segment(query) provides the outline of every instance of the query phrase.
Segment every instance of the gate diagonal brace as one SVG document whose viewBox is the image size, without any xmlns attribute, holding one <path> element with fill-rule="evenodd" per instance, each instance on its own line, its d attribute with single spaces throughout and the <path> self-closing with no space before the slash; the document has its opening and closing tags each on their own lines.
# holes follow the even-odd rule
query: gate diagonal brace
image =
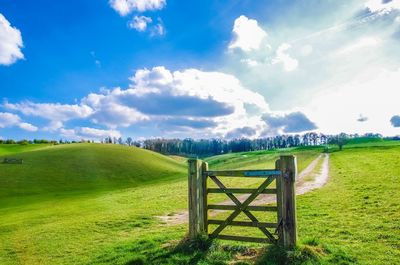
<svg viewBox="0 0 400 265">
<path fill-rule="evenodd" d="M 246 214 L 249 219 L 253 222 L 259 222 L 257 218 L 248 210 L 246 209 L 251 202 L 269 185 L 271 184 L 274 179 L 273 177 L 269 177 L 263 182 L 255 192 L 250 195 L 242 204 L 233 193 L 226 193 L 229 198 L 234 202 L 237 207 L 235 211 L 218 227 L 215 229 L 211 235 L 211 237 L 217 237 L 220 232 L 227 226 L 232 223 L 233 220 L 242 212 Z M 258 227 L 263 233 L 272 243 L 276 243 L 277 239 L 264 227 Z M 226 186 L 215 176 L 210 176 L 211 179 L 216 183 L 218 187 L 224 191 L 226 191 Z"/>
</svg>

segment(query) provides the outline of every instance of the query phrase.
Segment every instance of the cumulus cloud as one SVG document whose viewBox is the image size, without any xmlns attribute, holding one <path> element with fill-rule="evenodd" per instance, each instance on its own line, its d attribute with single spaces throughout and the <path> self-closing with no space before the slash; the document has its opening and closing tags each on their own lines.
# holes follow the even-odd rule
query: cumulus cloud
<svg viewBox="0 0 400 265">
<path fill-rule="evenodd" d="M 243 15 L 242 15 L 235 20 L 232 32 L 233 34 L 233 38 L 228 48 L 233 49 L 237 48 L 247 52 L 254 50 L 258 50 L 263 40 L 267 35 L 267 34 L 258 24 L 257 20 L 250 19 Z"/>
<path fill-rule="evenodd" d="M 75 104 L 73 105 L 54 103 L 35 103 L 27 101 L 28 102 L 14 103 L 16 104 L 5 102 L 3 105 L 3 107 L 9 110 L 17 111 L 27 116 L 33 116 L 40 117 L 44 119 L 55 121 L 65 121 L 73 119 L 84 118 L 89 116 L 94 112 L 91 108 L 86 105 L 79 105 Z"/>
<path fill-rule="evenodd" d="M 90 118 L 93 122 L 113 128 L 120 126 L 129 126 L 138 122 L 156 122 L 161 126 L 201 128 L 219 127 L 220 133 L 240 125 L 240 119 L 246 120 L 249 115 L 246 109 L 248 104 L 262 112 L 269 111 L 268 105 L 261 95 L 245 88 L 241 84 L 234 76 L 218 72 L 205 72 L 195 69 L 190 69 L 172 72 L 161 65 L 150 69 L 140 69 L 129 79 L 133 82 L 128 89 L 117 88 L 103 93 L 93 93 L 82 99 L 82 104 L 87 106 L 94 111 Z"/>
<path fill-rule="evenodd" d="M 184 117 L 176 117 L 171 116 L 167 117 L 154 118 L 153 123 L 157 124 L 157 128 L 163 131 L 168 131 L 168 134 L 176 136 L 190 135 L 190 137 L 196 137 L 201 134 L 208 131 L 213 128 L 217 127 L 218 124 L 212 119 L 191 117 L 188 118 Z"/>
<path fill-rule="evenodd" d="M 300 112 L 294 112 L 286 114 L 282 115 L 266 114 L 263 115 L 263 119 L 268 126 L 267 131 L 272 134 L 287 133 L 296 133 L 318 129 L 314 122 L 311 121 L 304 113 Z"/>
<path fill-rule="evenodd" d="M 66 129 L 64 128 L 60 129 L 60 135 L 67 138 L 72 139 L 80 140 L 81 139 L 85 139 L 96 140 L 101 139 L 107 137 L 117 138 L 121 137 L 121 133 L 119 131 L 115 130 L 106 130 L 87 127 L 76 127 L 78 128 L 70 129 Z"/>
<path fill-rule="evenodd" d="M 244 103 L 254 105 L 264 110 L 268 110 L 268 105 L 265 101 L 264 97 L 257 93 L 243 87 L 239 80 L 235 77 L 231 75 L 218 72 L 206 72 L 195 69 L 188 69 L 181 71 L 172 72 L 161 66 L 150 70 L 146 69 L 138 70 L 134 77 L 130 78 L 135 82 L 133 85 L 135 91 L 127 91 L 142 96 L 149 94 L 167 94 L 176 98 L 182 97 L 186 99 L 194 97 L 203 102 L 213 104 L 213 102 L 217 102 L 226 107 L 232 107 L 236 111 L 244 111 Z M 221 115 L 226 115 L 230 113 L 225 112 Z M 177 108 L 181 107 L 177 103 Z"/>
<path fill-rule="evenodd" d="M 291 57 L 288 53 L 288 51 L 291 47 L 291 45 L 287 43 L 282 43 L 278 48 L 276 52 L 276 57 L 272 60 L 272 64 L 277 64 L 281 63 L 282 64 L 285 71 L 291 71 L 295 70 L 298 66 L 298 60 L 294 58 Z"/>
<path fill-rule="evenodd" d="M 22 129 L 27 131 L 34 132 L 38 130 L 39 129 L 35 126 L 29 123 L 22 122 L 18 124 L 18 127 Z"/>
<path fill-rule="evenodd" d="M 91 93 L 82 99 L 76 104 L 44 103 L 25 102 L 15 103 L 5 102 L 2 106 L 6 109 L 22 113 L 27 116 L 39 117 L 51 121 L 42 130 L 50 132 L 75 135 L 83 135 L 75 129 L 66 129 L 64 125 L 73 120 L 85 120 L 99 126 L 104 126 L 114 130 L 120 127 L 128 127 L 136 124 L 145 128 L 154 127 L 166 133 L 170 133 L 169 128 L 175 132 L 195 130 L 198 135 L 209 136 L 223 135 L 237 128 L 242 128 L 244 123 L 247 127 L 261 128 L 264 123 L 261 118 L 261 114 L 269 111 L 269 107 L 263 96 L 244 87 L 235 76 L 219 72 L 207 72 L 196 69 L 186 69 L 173 72 L 162 66 L 158 66 L 151 69 L 139 69 L 130 79 L 132 83 L 126 89 L 116 88 L 109 90 L 105 89 L 97 93 Z"/>
<path fill-rule="evenodd" d="M 398 115 L 396 115 L 394 116 L 390 119 L 390 121 L 393 127 L 400 127 L 400 116 Z"/>
<path fill-rule="evenodd" d="M 375 13 L 385 14 L 394 10 L 400 10 L 400 0 L 393 0 L 389 1 L 381 0 L 368 0 L 365 4 L 365 6 L 370 12 Z"/>
<path fill-rule="evenodd" d="M 142 121 L 150 119 L 146 115 L 141 113 L 135 108 L 124 105 L 117 102 L 118 100 L 114 101 L 113 95 L 103 96 L 99 96 L 102 97 L 97 104 L 91 105 L 94 109 L 94 111 L 90 118 L 94 123 L 104 125 L 111 128 L 122 127 L 127 127 L 139 121 Z M 90 100 L 85 100 L 85 102 L 91 104 Z M 93 93 L 92 97 L 96 96 Z"/>
<path fill-rule="evenodd" d="M 140 32 L 142 32 L 146 31 L 148 24 L 152 23 L 152 19 L 150 17 L 142 16 L 134 16 L 134 18 L 128 23 L 129 28 L 135 29 Z"/>
<path fill-rule="evenodd" d="M 128 15 L 129 14 L 134 11 L 142 12 L 154 10 L 159 10 L 163 8 L 166 4 L 166 0 L 110 0 L 109 2 L 110 6 L 122 16 Z"/>
<path fill-rule="evenodd" d="M 38 130 L 38 128 L 30 123 L 22 122 L 21 119 L 18 115 L 11 113 L 4 112 L 0 112 L 0 128 L 13 127 L 15 126 L 27 131 L 33 132 Z"/>
<path fill-rule="evenodd" d="M 229 139 L 240 138 L 250 138 L 256 135 L 257 134 L 257 130 L 255 128 L 249 127 L 243 127 L 241 128 L 237 128 L 229 132 L 225 135 L 225 138 Z"/>
<path fill-rule="evenodd" d="M 0 13 L 0 65 L 9 65 L 15 63 L 17 60 L 25 58 L 21 51 L 22 46 L 23 48 L 23 43 L 21 33 L 17 28 L 11 26 L 10 22 Z"/>
<path fill-rule="evenodd" d="M 43 131 L 54 132 L 58 131 L 59 130 L 64 127 L 64 125 L 62 121 L 50 121 L 50 123 L 46 126 L 42 128 Z"/>
</svg>

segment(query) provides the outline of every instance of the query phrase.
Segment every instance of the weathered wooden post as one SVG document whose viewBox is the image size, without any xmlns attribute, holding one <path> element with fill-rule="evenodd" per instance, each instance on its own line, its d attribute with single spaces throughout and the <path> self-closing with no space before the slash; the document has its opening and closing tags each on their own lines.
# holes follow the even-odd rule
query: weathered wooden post
<svg viewBox="0 0 400 265">
<path fill-rule="evenodd" d="M 280 227 L 279 232 L 279 243 L 284 247 L 288 249 L 292 249 L 296 246 L 297 238 L 297 230 L 296 207 L 295 182 L 297 174 L 297 164 L 296 157 L 292 155 L 286 155 L 280 157 L 276 164 L 276 165 L 281 171 L 281 176 L 277 178 L 277 193 L 278 215 Z"/>
<path fill-rule="evenodd" d="M 201 234 L 207 234 L 207 185 L 206 178 L 203 174 L 204 171 L 208 170 L 208 164 L 197 159 L 188 159 L 188 183 L 189 201 L 188 208 L 189 216 L 189 238 L 193 239 L 194 238 Z"/>
<path fill-rule="evenodd" d="M 278 230 L 277 228 L 278 238 L 279 239 L 278 243 L 283 246 L 282 226 L 283 222 L 282 218 L 283 206 L 283 201 L 282 184 L 282 180 L 281 176 L 280 176 L 276 178 L 276 182 L 277 198 L 276 196 L 277 202 L 277 216 Z M 280 159 L 277 159 L 275 163 L 275 168 L 276 170 L 280 170 Z"/>
<path fill-rule="evenodd" d="M 208 220 L 207 199 L 207 178 L 204 174 L 205 171 L 208 171 L 208 163 L 206 162 L 202 162 L 201 165 L 201 169 L 199 177 L 199 182 L 198 186 L 199 188 L 198 192 L 199 196 L 199 233 L 207 235 L 208 233 Z"/>
</svg>

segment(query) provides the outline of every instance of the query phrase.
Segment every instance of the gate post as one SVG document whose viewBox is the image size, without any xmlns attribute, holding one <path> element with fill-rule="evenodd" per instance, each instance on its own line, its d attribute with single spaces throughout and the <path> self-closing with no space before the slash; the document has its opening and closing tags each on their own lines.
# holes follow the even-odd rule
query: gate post
<svg viewBox="0 0 400 265">
<path fill-rule="evenodd" d="M 203 173 L 208 170 L 208 163 L 206 162 L 202 162 L 201 164 L 201 168 L 199 180 L 199 199 L 200 197 L 199 206 L 199 221 L 200 219 L 199 229 L 201 234 L 208 235 L 208 219 L 207 198 L 207 176 Z"/>
<path fill-rule="evenodd" d="M 283 221 L 282 217 L 283 207 L 283 202 L 282 181 L 282 177 L 280 176 L 279 175 L 276 179 L 277 200 L 277 222 L 278 226 L 277 230 L 278 240 L 278 244 L 279 244 L 283 246 L 283 235 L 282 237 L 283 231 L 282 227 Z M 275 169 L 277 170 L 281 170 L 280 163 L 280 159 L 277 159 L 275 163 Z"/>
<path fill-rule="evenodd" d="M 287 249 L 291 249 L 296 246 L 297 238 L 297 230 L 296 207 L 295 181 L 297 174 L 297 164 L 296 157 L 292 155 L 285 155 L 280 157 L 278 164 L 281 171 L 281 175 L 279 181 L 277 178 L 277 191 L 278 215 L 281 219 L 279 221 L 281 226 L 279 234 L 280 235 L 279 242 L 283 247 Z"/>
<path fill-rule="evenodd" d="M 208 170 L 208 164 L 197 159 L 188 159 L 188 202 L 189 224 L 189 238 L 193 239 L 202 234 L 206 234 L 207 228 L 207 192 L 206 177 L 202 175 L 204 171 Z"/>
</svg>

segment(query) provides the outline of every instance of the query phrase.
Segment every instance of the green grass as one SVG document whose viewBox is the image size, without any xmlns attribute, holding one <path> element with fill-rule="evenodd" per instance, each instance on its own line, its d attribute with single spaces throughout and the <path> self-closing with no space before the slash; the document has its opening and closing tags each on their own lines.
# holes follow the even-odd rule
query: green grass
<svg viewBox="0 0 400 265">
<path fill-rule="evenodd" d="M 384 143 L 380 146 L 372 146 L 368 143 L 345 147 L 343 151 L 331 153 L 331 166 L 329 183 L 321 189 L 297 197 L 299 234 L 300 244 L 296 250 L 288 253 L 270 246 L 264 249 L 258 245 L 219 241 L 209 242 L 203 238 L 193 242 L 182 240 L 187 230 L 186 225 L 164 226 L 157 216 L 179 211 L 186 208 L 187 202 L 186 171 L 184 161 L 179 161 L 140 149 L 109 145 L 80 144 L 50 147 L 14 154 L 27 162 L 22 165 L 0 165 L 0 264 L 208 264 L 301 264 L 400 264 L 400 197 L 397 193 L 400 189 L 400 146 Z M 263 152 L 228 154 L 207 159 L 211 168 L 270 168 L 281 151 Z M 297 153 L 300 169 L 305 168 L 322 150 L 301 148 L 283 151 Z M 257 233 L 249 229 L 248 234 Z M 232 231 L 238 234 L 246 231 Z"/>
<path fill-rule="evenodd" d="M 47 147 L 51 147 L 51 145 L 47 144 L 31 144 L 27 145 L 13 144 L 0 144 L 0 156 L 4 156 L 18 154 L 18 153 L 32 151 L 42 149 Z"/>
<path fill-rule="evenodd" d="M 400 264 L 400 197 L 398 193 L 400 186 L 400 170 L 398 166 L 400 162 L 400 146 L 382 147 L 351 148 L 331 154 L 330 182 L 324 188 L 298 197 L 299 238 L 318 238 L 326 244 L 339 247 L 354 258 L 359 264 Z"/>
<path fill-rule="evenodd" d="M 299 163 L 298 166 L 298 170 L 301 171 L 315 158 L 317 154 L 321 153 L 323 149 L 322 147 L 310 147 L 308 148 L 300 147 L 298 148 L 290 148 L 277 150 L 259 151 L 249 152 L 233 153 L 210 157 L 205 159 L 209 164 L 209 167 L 215 169 L 254 169 L 275 168 L 275 162 L 279 157 L 280 155 L 291 154 L 296 154 Z"/>
<path fill-rule="evenodd" d="M 19 153 L 18 157 L 24 160 L 23 165 L 7 164 L 0 164 L 0 201 L 4 204 L 8 202 L 23 203 L 27 200 L 41 200 L 46 197 L 54 198 L 60 196 L 69 197 L 75 195 L 115 190 L 164 181 L 176 179 L 185 175 L 185 165 L 174 160 L 156 153 L 134 147 L 130 147 L 114 145 L 88 144 L 71 144 L 69 145 L 61 145 L 43 148 L 32 151 L 31 147 L 26 145 L 27 151 Z M 10 149 L 14 150 L 16 147 L 10 145 Z"/>
</svg>

